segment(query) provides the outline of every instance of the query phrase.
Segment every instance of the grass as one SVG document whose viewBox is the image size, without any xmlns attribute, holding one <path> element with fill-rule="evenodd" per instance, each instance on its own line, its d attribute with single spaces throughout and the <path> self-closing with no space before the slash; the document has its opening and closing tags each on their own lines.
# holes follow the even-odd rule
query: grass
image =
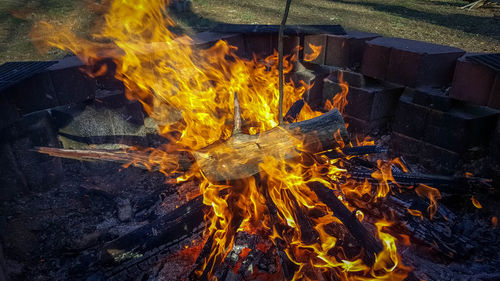
<svg viewBox="0 0 500 281">
<path fill-rule="evenodd" d="M 458 8 L 468 2 L 457 0 L 303 0 L 293 0 L 288 21 L 291 24 L 340 24 L 345 28 L 377 33 L 385 36 L 400 37 L 458 47 L 470 52 L 500 52 L 500 20 L 495 15 L 499 10 L 489 9 L 463 10 Z M 65 55 L 57 50 L 45 55 L 40 55 L 31 43 L 28 34 L 33 23 L 42 19 L 68 23 L 74 25 L 76 30 L 84 33 L 89 30 L 94 19 L 99 16 L 86 7 L 86 1 L 70 0 L 1 0 L 0 5 L 0 63 L 6 61 L 51 59 Z M 285 0 L 255 0 L 251 1 L 233 0 L 193 0 L 193 7 L 192 11 L 174 15 L 183 29 L 188 33 L 205 30 L 220 22 L 256 24 L 279 24 Z"/>
</svg>

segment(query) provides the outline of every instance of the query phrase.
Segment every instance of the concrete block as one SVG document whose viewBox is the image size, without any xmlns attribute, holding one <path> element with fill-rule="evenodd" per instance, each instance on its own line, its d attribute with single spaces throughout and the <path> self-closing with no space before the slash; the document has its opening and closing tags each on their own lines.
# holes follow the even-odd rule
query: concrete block
<svg viewBox="0 0 500 281">
<path fill-rule="evenodd" d="M 427 142 L 455 152 L 462 153 L 471 148 L 478 146 L 486 146 L 494 131 L 499 112 L 485 107 L 462 104 L 454 107 L 446 112 L 435 110 L 430 110 L 428 115 L 424 138 L 423 140 Z"/>
<path fill-rule="evenodd" d="M 274 39 L 273 34 L 244 34 L 245 50 L 245 57 L 251 59 L 254 55 L 261 59 L 273 54 Z"/>
<path fill-rule="evenodd" d="M 488 105 L 490 98 L 490 94 L 492 90 L 495 79 L 495 71 L 483 65 L 473 62 L 467 60 L 467 55 L 457 60 L 457 63 L 453 78 L 452 86 L 450 92 L 450 96 L 456 99 L 473 103 L 480 105 Z"/>
<path fill-rule="evenodd" d="M 325 63 L 326 45 L 327 39 L 327 35 L 307 35 L 305 36 L 304 37 L 304 54 L 310 54 L 314 51 L 310 48 L 310 44 L 316 46 L 321 46 L 321 51 L 317 58 L 308 62 L 321 65 Z"/>
<path fill-rule="evenodd" d="M 348 31 L 346 35 L 328 35 L 327 39 L 325 59 L 325 64 L 334 66 L 345 67 L 349 67 L 357 70 L 360 67 L 364 50 L 365 43 L 364 42 L 381 36 L 377 34 L 354 31 Z"/>
<path fill-rule="evenodd" d="M 391 133 L 391 139 L 389 145 L 389 155 L 392 157 L 404 156 L 405 159 L 413 163 L 418 163 L 433 173 L 446 174 L 455 174 L 457 165 L 461 159 L 459 154 L 424 142 L 420 140 L 395 132 Z"/>
<path fill-rule="evenodd" d="M 324 79 L 332 74 L 332 70 L 328 68 L 318 66 L 313 68 L 313 70 L 300 67 L 300 69 L 292 74 L 292 79 L 295 85 L 300 85 L 302 80 L 307 86 L 313 86 L 304 93 L 304 98 L 307 103 L 313 108 L 319 109 L 322 105 L 323 97 L 323 89 Z"/>
<path fill-rule="evenodd" d="M 488 104 L 489 107 L 497 109 L 500 109 L 500 74 L 497 73 L 492 87 L 490 92 Z"/>
<path fill-rule="evenodd" d="M 393 121 L 392 126 L 393 131 L 413 138 L 421 140 L 425 134 L 425 130 L 430 109 L 426 107 L 416 104 L 412 102 L 412 98 L 407 96 L 401 96 L 396 111 Z"/>
<path fill-rule="evenodd" d="M 393 82 L 413 87 L 427 86 L 436 87 L 443 87 L 447 86 L 451 83 L 456 62 L 457 59 L 464 54 L 463 50 L 457 48 L 404 39 L 394 39 L 387 43 L 392 47 L 387 74 L 387 80 Z"/>
<path fill-rule="evenodd" d="M 12 165 L 10 173 L 10 182 L 21 187 L 28 186 L 30 190 L 38 192 L 47 190 L 55 186 L 62 177 L 62 167 L 60 159 L 37 153 L 32 150 L 38 146 L 60 147 L 56 136 L 56 132 L 51 120 L 49 113 L 44 111 L 34 113 L 28 114 L 4 129 L 2 136 L 5 143 L 10 147 L 12 156 L 8 162 Z"/>
<path fill-rule="evenodd" d="M 377 38 L 367 41 L 364 49 L 361 67 L 361 73 L 367 76 L 378 79 L 384 80 L 386 77 L 387 68 L 388 68 L 391 49 L 389 46 L 386 46 L 379 43 L 381 38 Z"/>
<path fill-rule="evenodd" d="M 410 96 L 412 97 L 412 102 L 419 105 L 428 107 L 432 109 L 435 109 L 443 111 L 447 111 L 451 109 L 456 103 L 456 101 L 452 99 L 444 92 L 440 89 L 432 88 L 419 88 L 417 89 L 406 87 L 403 95 Z"/>
<path fill-rule="evenodd" d="M 382 130 L 386 129 L 387 122 L 394 116 L 399 98 L 404 88 L 386 85 L 369 83 L 364 87 L 354 87 L 350 86 L 347 96 L 348 103 L 345 108 L 345 114 L 369 123 L 371 130 L 377 129 Z M 336 94 L 342 92 L 337 80 L 330 77 L 324 80 L 323 95 L 323 102 L 326 102 L 327 99 L 331 100 Z"/>
<path fill-rule="evenodd" d="M 362 73 L 368 76 L 379 79 L 387 79 L 388 81 L 413 87 L 424 86 L 447 86 L 451 81 L 456 59 L 465 53 L 457 48 L 398 38 L 392 38 L 380 37 L 366 42 L 366 46 L 363 58 L 362 68 Z"/>
<path fill-rule="evenodd" d="M 58 106 L 63 104 L 76 103 L 93 98 L 96 90 L 96 81 L 81 70 L 83 64 L 77 57 L 68 57 L 61 60 L 57 63 L 49 67 L 44 71 L 22 81 L 13 87 L 8 96 L 9 101 L 14 104 L 21 114 L 27 114 L 33 112 Z"/>
<path fill-rule="evenodd" d="M 2 92 L 0 92 L 0 130 L 1 130 L 19 118 L 20 116 L 13 103 L 10 102 L 7 97 L 7 92 L 11 89 L 7 89 Z"/>
</svg>

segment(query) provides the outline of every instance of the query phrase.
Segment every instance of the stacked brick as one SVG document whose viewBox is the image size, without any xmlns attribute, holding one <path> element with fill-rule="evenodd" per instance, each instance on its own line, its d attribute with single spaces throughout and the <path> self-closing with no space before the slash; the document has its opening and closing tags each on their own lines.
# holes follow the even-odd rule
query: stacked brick
<svg viewBox="0 0 500 281">
<path fill-rule="evenodd" d="M 398 38 L 385 38 L 375 34 L 355 32 L 348 32 L 344 35 L 322 35 L 306 36 L 304 50 L 308 50 L 307 43 L 321 45 L 324 51 L 313 62 L 316 66 L 306 66 L 310 71 L 308 75 L 303 74 L 299 77 L 307 77 L 307 81 L 316 81 L 321 80 L 322 102 L 340 92 L 338 77 L 342 73 L 345 81 L 349 84 L 348 104 L 343 115 L 352 133 L 370 134 L 391 133 L 390 150 L 396 155 L 402 154 L 435 172 L 452 173 L 456 171 L 458 164 L 467 159 L 489 155 L 490 159 L 499 162 L 500 135 L 497 123 L 500 105 L 500 76 L 497 71 L 486 66 L 467 60 L 468 54 L 457 48 Z"/>
<path fill-rule="evenodd" d="M 497 71 L 467 59 L 470 55 L 456 48 L 397 38 L 385 38 L 375 34 L 359 32 L 345 32 L 340 26 L 331 26 L 329 32 L 301 33 L 298 26 L 286 32 L 284 43 L 284 55 L 295 55 L 299 60 L 292 74 L 285 78 L 296 82 L 303 81 L 312 87 L 303 97 L 314 108 L 321 109 L 327 99 L 332 99 L 340 90 L 339 76 L 349 85 L 348 104 L 345 108 L 344 115 L 352 134 L 392 134 L 390 147 L 397 155 L 402 154 L 435 171 L 452 173 L 460 161 L 478 151 L 488 152 L 492 159 L 500 160 L 500 126 L 497 121 L 500 107 L 500 79 Z M 124 99 L 122 83 L 114 78 L 112 59 L 104 60 L 110 75 L 96 79 L 90 78 L 81 71 L 82 62 L 70 57 L 11 87 L 0 91 L 0 129 L 2 133 L 0 148 L 2 155 L 0 166 L 3 170 L 1 196 L 13 196 L 16 192 L 26 190 L 42 190 L 57 182 L 58 174 L 63 169 L 62 160 L 44 157 L 28 150 L 36 146 L 78 147 L 93 143 L 119 143 L 152 145 L 154 125 L 148 126 L 141 105 Z M 218 30 L 195 34 L 192 43 L 196 48 L 206 49 L 221 39 L 236 47 L 238 56 L 250 59 L 255 55 L 261 58 L 272 54 L 277 48 L 278 40 L 276 26 L 242 26 L 241 30 L 232 26 L 227 33 L 222 25 Z M 308 62 L 303 61 L 304 55 L 311 52 L 309 44 L 323 46 L 318 57 Z M 43 173 L 31 173 L 36 168 L 43 169 Z"/>
</svg>

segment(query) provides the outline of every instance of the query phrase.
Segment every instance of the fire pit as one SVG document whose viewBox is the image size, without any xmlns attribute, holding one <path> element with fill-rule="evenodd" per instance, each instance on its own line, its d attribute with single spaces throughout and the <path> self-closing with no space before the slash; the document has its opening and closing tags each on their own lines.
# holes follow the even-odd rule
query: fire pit
<svg viewBox="0 0 500 281">
<path fill-rule="evenodd" d="M 111 2 L 105 24 L 93 40 L 80 38 L 63 27 L 41 22 L 31 31 L 35 43 L 43 50 L 54 46 L 76 54 L 56 62 L 11 63 L 0 67 L 2 122 L 3 210 L 0 255 L 0 279 L 26 280 L 461 280 L 493 280 L 500 279 L 497 193 L 499 129 L 497 124 L 498 72 L 490 58 L 470 58 L 460 49 L 360 32 L 347 32 L 340 26 L 285 26 L 283 42 L 284 92 L 280 117 L 278 41 L 280 26 L 222 25 L 190 37 L 172 32 L 174 22 L 168 17 L 164 1 L 135 1 L 131 3 Z M 460 90 L 462 74 L 484 72 L 493 78 L 482 82 L 480 100 Z"/>
</svg>

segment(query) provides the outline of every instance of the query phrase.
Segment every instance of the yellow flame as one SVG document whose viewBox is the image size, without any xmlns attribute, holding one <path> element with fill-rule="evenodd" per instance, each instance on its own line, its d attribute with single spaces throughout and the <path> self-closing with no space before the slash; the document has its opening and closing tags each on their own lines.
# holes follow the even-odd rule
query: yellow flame
<svg viewBox="0 0 500 281">
<path fill-rule="evenodd" d="M 96 65 L 100 59 L 111 57 L 117 66 L 116 77 L 125 84 L 127 97 L 141 102 L 148 114 L 159 125 L 159 133 L 170 140 L 169 144 L 159 148 L 128 148 L 132 150 L 142 149 L 149 156 L 132 160 L 131 165 L 141 165 L 150 168 L 160 166 L 163 173 L 179 172 L 182 165 L 183 153 L 196 151 L 232 137 L 235 93 L 239 100 L 243 133 L 254 134 L 268 130 L 278 125 L 278 56 L 276 52 L 266 58 L 241 59 L 236 54 L 236 48 L 221 40 L 208 49 L 195 49 L 191 38 L 173 33 L 170 28 L 176 25 L 168 15 L 164 0 L 114 0 L 109 3 L 102 28 L 89 38 L 80 38 L 70 31 L 72 27 L 41 22 L 34 27 L 31 34 L 37 46 L 43 50 L 53 47 L 72 51 L 89 65 Z M 392 224 L 384 219 L 376 223 L 378 237 L 384 246 L 372 267 L 363 263 L 362 254 L 349 258 L 338 245 L 338 241 L 347 230 L 343 224 L 307 185 L 312 181 L 320 182 L 342 199 L 342 203 L 352 211 L 356 210 L 356 217 L 362 221 L 366 215 L 355 207 L 367 207 L 366 203 L 386 196 L 390 191 L 390 184 L 396 184 L 390 167 L 395 164 L 406 170 L 399 159 L 378 162 L 378 170 L 371 175 L 380 182 L 374 194 L 369 180 L 358 182 L 350 178 L 347 170 L 339 160 L 316 159 L 309 161 L 286 162 L 280 157 L 266 157 L 259 167 L 260 179 L 254 177 L 223 183 L 210 182 L 196 164 L 176 179 L 180 182 L 195 179 L 199 184 L 199 193 L 203 195 L 203 203 L 212 209 L 206 216 L 207 226 L 204 239 L 212 238 L 214 242 L 209 255 L 205 260 L 202 270 L 212 271 L 215 264 L 207 261 L 212 260 L 222 261 L 232 248 L 235 232 L 240 231 L 268 233 L 271 239 L 280 239 L 286 242 L 284 252 L 300 268 L 295 272 L 294 281 L 300 278 L 309 279 L 306 274 L 310 269 L 330 270 L 342 280 L 403 280 L 410 269 L 402 265 L 396 246 L 397 239 L 384 230 Z M 284 108 L 285 112 L 307 91 L 303 83 L 297 85 L 287 80 L 284 89 Z M 342 91 L 324 105 L 326 110 L 337 108 L 342 112 L 347 104 L 348 87 L 340 73 L 338 80 Z M 435 213 L 435 199 L 441 198 L 432 188 L 416 187 L 417 194 L 429 197 Z M 321 115 L 306 104 L 295 121 L 305 120 Z M 306 60 L 314 60 L 321 51 L 321 47 L 310 45 L 314 53 L 306 55 Z M 290 73 L 294 56 L 284 59 L 284 73 Z M 338 132 L 331 138 L 342 146 L 346 146 Z M 107 68 L 100 67 L 90 74 L 96 76 L 104 74 Z M 270 206 L 275 206 L 277 221 L 271 221 Z M 305 230 L 315 238 L 304 241 Z M 373 143 L 370 139 L 359 143 Z M 282 229 L 271 224 L 281 224 Z"/>
<path fill-rule="evenodd" d="M 482 206 L 478 200 L 473 197 L 475 196 L 471 196 L 471 199 L 472 203 L 474 206 L 475 207 L 479 209 L 483 208 L 482 207 Z"/>
</svg>

